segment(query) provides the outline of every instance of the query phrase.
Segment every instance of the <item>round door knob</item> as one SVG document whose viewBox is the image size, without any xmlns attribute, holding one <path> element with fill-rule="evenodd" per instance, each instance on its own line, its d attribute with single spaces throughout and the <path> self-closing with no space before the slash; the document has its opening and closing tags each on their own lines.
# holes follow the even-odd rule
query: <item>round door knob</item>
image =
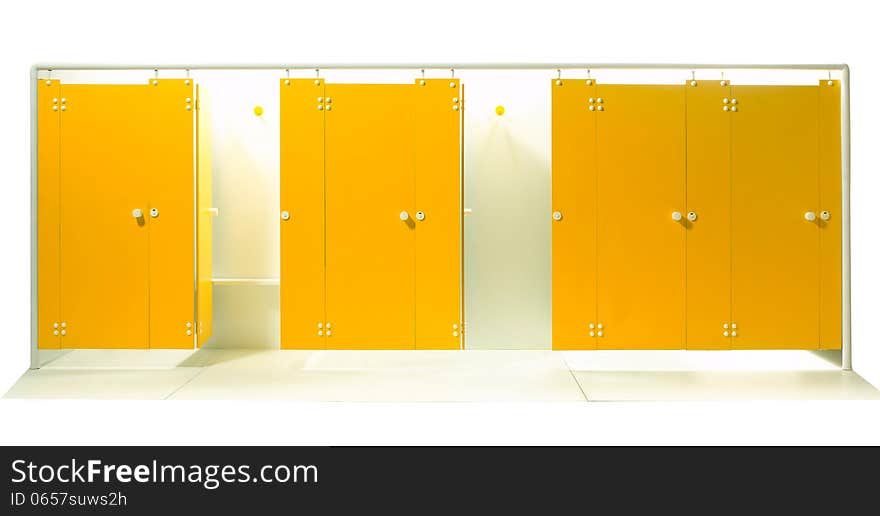
<svg viewBox="0 0 880 516">
<path fill-rule="evenodd" d="M 552 215 L 553 220 L 558 221 L 562 220 L 562 213 L 559 211 L 554 211 Z"/>
<path fill-rule="evenodd" d="M 826 221 L 830 219 L 830 213 L 827 211 L 823 211 L 820 213 L 820 217 L 821 219 Z"/>
<path fill-rule="evenodd" d="M 143 212 L 141 209 L 137 208 L 132 210 L 132 216 L 137 219 L 143 217 Z"/>
<path fill-rule="evenodd" d="M 692 211 L 687 214 L 687 216 L 688 220 L 693 222 L 694 221 L 697 219 L 697 214 L 694 212 Z"/>
<path fill-rule="evenodd" d="M 407 211 L 401 211 L 399 215 L 400 220 L 405 221 L 409 220 L 410 217 Z"/>
<path fill-rule="evenodd" d="M 673 212 L 672 212 L 671 216 L 674 221 L 678 221 L 682 220 L 682 215 L 680 212 L 676 211 L 675 211 Z"/>
<path fill-rule="evenodd" d="M 282 211 L 281 214 L 281 219 L 286 221 L 290 219 L 290 213 L 287 211 Z"/>
<path fill-rule="evenodd" d="M 426 220 L 425 219 L 425 213 L 421 211 L 418 211 L 416 214 L 416 219 L 420 221 Z"/>
<path fill-rule="evenodd" d="M 150 214 L 152 218 L 154 218 L 158 217 L 159 213 L 159 211 L 157 208 L 153 208 L 151 209 L 150 210 Z"/>
<path fill-rule="evenodd" d="M 811 211 L 807 211 L 804 215 L 805 220 L 810 221 L 815 221 L 816 219 L 816 213 Z"/>
</svg>

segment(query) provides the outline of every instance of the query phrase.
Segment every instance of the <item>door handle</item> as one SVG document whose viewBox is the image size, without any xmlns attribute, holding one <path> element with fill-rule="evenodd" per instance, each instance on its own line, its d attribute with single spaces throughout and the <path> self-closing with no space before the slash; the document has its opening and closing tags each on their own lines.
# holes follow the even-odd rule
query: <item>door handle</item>
<svg viewBox="0 0 880 516">
<path fill-rule="evenodd" d="M 417 211 L 415 216 L 417 220 L 422 221 L 424 221 L 426 217 L 425 213 L 422 211 Z"/>
<path fill-rule="evenodd" d="M 554 211 L 552 215 L 553 220 L 558 221 L 562 220 L 563 217 L 561 212 L 559 211 Z"/>
<path fill-rule="evenodd" d="M 692 222 L 696 220 L 697 219 L 697 215 L 694 211 L 690 211 L 687 215 L 687 219 Z"/>
<path fill-rule="evenodd" d="M 132 217 L 136 219 L 139 219 L 143 217 L 143 213 L 142 209 L 138 208 L 132 210 Z"/>
<path fill-rule="evenodd" d="M 682 213 L 677 211 L 673 211 L 675 212 L 672 212 L 671 217 L 674 221 L 681 221 L 682 219 Z"/>
<path fill-rule="evenodd" d="M 830 213 L 831 212 L 826 211 L 822 211 L 820 214 L 820 218 L 825 221 L 829 220 L 831 218 Z"/>
<path fill-rule="evenodd" d="M 159 215 L 159 210 L 156 208 L 151 208 L 150 211 L 150 216 L 153 218 L 157 218 Z"/>
<path fill-rule="evenodd" d="M 808 211 L 804 213 L 804 219 L 811 222 L 816 220 L 816 213 L 812 211 Z"/>
<path fill-rule="evenodd" d="M 401 211 L 399 215 L 400 220 L 405 221 L 409 220 L 411 218 L 410 217 L 407 211 L 403 210 L 405 211 Z"/>
</svg>

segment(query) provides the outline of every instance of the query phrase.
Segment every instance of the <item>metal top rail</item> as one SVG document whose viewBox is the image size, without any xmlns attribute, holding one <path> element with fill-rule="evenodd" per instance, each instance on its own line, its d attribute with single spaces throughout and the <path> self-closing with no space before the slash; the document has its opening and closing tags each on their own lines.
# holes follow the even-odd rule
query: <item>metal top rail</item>
<svg viewBox="0 0 880 516">
<path fill-rule="evenodd" d="M 745 70 L 849 70 L 848 64 L 748 64 L 638 63 L 501 63 L 314 63 L 260 63 L 171 64 L 78 64 L 74 63 L 60 64 L 35 64 L 32 68 L 36 71 L 83 70 L 271 70 L 275 69 L 284 70 L 380 69 L 449 70 L 566 70 L 641 69 L 673 69 L 694 70 L 698 69 Z"/>
</svg>

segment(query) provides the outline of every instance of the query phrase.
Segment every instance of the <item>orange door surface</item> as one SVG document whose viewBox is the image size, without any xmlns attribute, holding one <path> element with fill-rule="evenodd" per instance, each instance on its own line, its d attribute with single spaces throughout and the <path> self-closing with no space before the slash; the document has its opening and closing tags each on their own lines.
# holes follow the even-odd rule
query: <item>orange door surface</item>
<svg viewBox="0 0 880 516">
<path fill-rule="evenodd" d="M 785 348 L 816 349 L 819 341 L 819 218 L 811 216 L 819 210 L 818 141 L 818 118 L 819 92 L 816 86 L 733 86 L 731 96 L 732 135 L 731 153 L 732 171 L 732 247 L 732 315 L 736 336 L 731 339 L 732 347 L 740 349 Z"/>
<path fill-rule="evenodd" d="M 729 349 L 731 345 L 730 295 L 731 289 L 730 255 L 731 251 L 730 172 L 730 136 L 731 116 L 736 113 L 730 111 L 730 86 L 719 81 L 700 81 L 695 85 L 686 84 L 687 108 L 687 198 L 684 222 L 687 230 L 686 348 L 691 349 Z"/>
<path fill-rule="evenodd" d="M 674 220 L 672 214 L 685 212 L 685 86 L 629 85 L 601 85 L 597 87 L 595 102 L 597 126 L 597 271 L 598 285 L 597 348 L 602 349 L 671 349 L 684 347 L 685 331 L 685 246 L 686 218 Z"/>
<path fill-rule="evenodd" d="M 819 343 L 820 349 L 840 349 L 842 340 L 842 242 L 841 223 L 842 219 L 841 168 L 840 82 L 824 80 L 819 82 L 819 172 L 820 188 L 819 192 L 820 262 L 820 305 L 819 320 L 820 332 Z"/>
<path fill-rule="evenodd" d="M 552 349 L 595 349 L 597 345 L 596 294 L 596 114 L 596 86 L 585 79 L 554 80 L 551 86 L 552 98 Z"/>
<path fill-rule="evenodd" d="M 414 304 L 415 238 L 413 110 L 413 85 L 327 84 L 325 92 L 326 281 L 326 347 L 336 349 L 414 349 Z"/>
<path fill-rule="evenodd" d="M 461 329 L 462 239 L 461 226 L 462 218 L 461 195 L 462 172 L 461 163 L 461 137 L 463 96 L 460 81 L 447 79 L 421 79 L 416 81 L 414 88 L 415 202 L 415 348 L 420 349 L 459 349 L 463 342 Z M 333 111 L 326 116 L 334 116 L 337 112 Z"/>
<path fill-rule="evenodd" d="M 62 113 L 60 107 L 67 105 L 61 103 L 60 80 L 40 80 L 37 84 L 37 253 L 37 312 L 38 324 L 37 339 L 39 348 L 59 349 L 62 341 L 59 301 L 60 276 L 60 257 L 59 253 L 60 235 L 59 213 L 60 207 L 59 175 L 60 117 Z"/>
<path fill-rule="evenodd" d="M 62 346 L 68 348 L 148 348 L 148 280 L 149 258 L 148 228 L 149 222 L 148 173 L 153 160 L 151 147 L 144 144 L 156 137 L 151 122 L 152 92 L 147 85 L 64 85 L 61 92 L 63 103 L 60 178 L 61 204 L 60 307 L 64 336 Z"/>
<path fill-rule="evenodd" d="M 150 348 L 193 348 L 196 336 L 195 303 L 194 207 L 195 159 L 193 144 L 195 125 L 195 89 L 190 80 L 178 79 L 153 79 L 147 87 L 151 112 L 143 124 L 150 127 L 149 136 L 129 135 L 149 164 L 146 194 L 147 224 L 149 228 L 149 280 Z"/>
<path fill-rule="evenodd" d="M 280 85 L 281 117 L 281 174 L 280 178 L 281 200 L 280 204 L 281 250 L 281 348 L 286 349 L 323 349 L 325 345 L 325 246 L 324 223 L 325 207 L 324 184 L 324 80 L 282 79 Z"/>
</svg>

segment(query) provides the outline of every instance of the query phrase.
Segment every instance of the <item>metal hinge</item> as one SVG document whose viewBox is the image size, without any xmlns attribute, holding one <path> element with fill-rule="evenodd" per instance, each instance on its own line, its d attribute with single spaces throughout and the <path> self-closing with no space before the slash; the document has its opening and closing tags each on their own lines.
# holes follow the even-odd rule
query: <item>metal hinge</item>
<svg viewBox="0 0 880 516">
<path fill-rule="evenodd" d="M 737 323 L 733 322 L 729 323 L 723 323 L 722 326 L 723 330 L 722 335 L 725 337 L 737 337 Z"/>
</svg>

